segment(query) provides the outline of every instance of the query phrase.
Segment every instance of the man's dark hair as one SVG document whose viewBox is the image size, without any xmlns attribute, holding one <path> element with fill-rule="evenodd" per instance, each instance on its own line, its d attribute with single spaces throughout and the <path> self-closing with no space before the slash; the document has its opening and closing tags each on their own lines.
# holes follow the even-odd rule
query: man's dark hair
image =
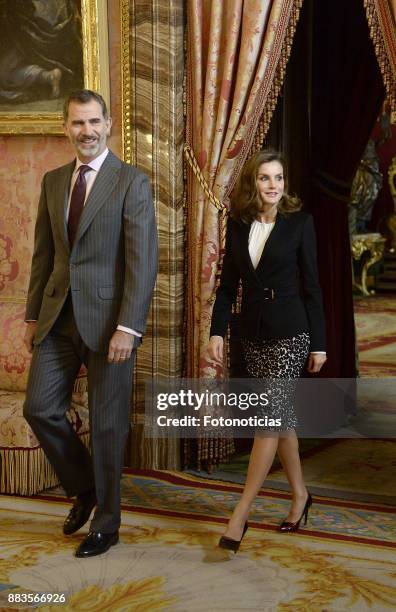
<svg viewBox="0 0 396 612">
<path fill-rule="evenodd" d="M 104 118 L 108 120 L 108 112 L 105 100 L 103 98 L 100 94 L 94 91 L 87 89 L 79 89 L 71 92 L 65 101 L 63 108 L 63 113 L 64 121 L 67 122 L 68 116 L 69 106 L 71 102 L 75 102 L 81 104 L 85 104 L 93 100 L 94 100 L 100 104 Z"/>
</svg>

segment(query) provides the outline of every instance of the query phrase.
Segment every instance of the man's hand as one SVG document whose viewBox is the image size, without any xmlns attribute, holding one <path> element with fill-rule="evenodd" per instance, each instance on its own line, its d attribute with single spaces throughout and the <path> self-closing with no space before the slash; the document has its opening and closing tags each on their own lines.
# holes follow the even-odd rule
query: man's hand
<svg viewBox="0 0 396 612">
<path fill-rule="evenodd" d="M 107 357 L 109 363 L 121 363 L 130 358 L 134 342 L 134 335 L 117 329 L 114 333 L 110 341 L 109 346 L 108 359 Z"/>
<path fill-rule="evenodd" d="M 215 335 L 211 337 L 207 348 L 210 359 L 219 365 L 223 365 L 223 351 L 224 341 L 222 337 Z"/>
<path fill-rule="evenodd" d="M 37 321 L 31 321 L 26 323 L 27 326 L 25 332 L 23 341 L 28 352 L 31 353 L 33 352 L 33 341 L 36 333 L 37 325 Z"/>
<path fill-rule="evenodd" d="M 326 362 L 327 358 L 325 354 L 314 353 L 310 353 L 309 355 L 307 369 L 309 373 L 316 373 L 320 371 L 324 363 Z"/>
</svg>

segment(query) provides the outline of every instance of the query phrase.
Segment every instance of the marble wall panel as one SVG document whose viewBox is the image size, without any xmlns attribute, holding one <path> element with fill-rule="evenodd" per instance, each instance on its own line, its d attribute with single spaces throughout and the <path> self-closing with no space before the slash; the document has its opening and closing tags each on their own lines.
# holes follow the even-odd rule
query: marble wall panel
<svg viewBox="0 0 396 612">
<path fill-rule="evenodd" d="M 179 467 L 179 448 L 176 442 L 145 439 L 143 430 L 144 412 L 144 380 L 151 377 L 172 378 L 182 375 L 183 358 L 182 343 L 184 305 L 184 265 L 183 150 L 184 128 L 183 105 L 184 49 L 184 23 L 183 0 L 122 0 L 122 43 L 123 133 L 124 159 L 136 165 L 150 176 L 152 182 L 158 227 L 160 250 L 158 278 L 149 319 L 148 332 L 137 356 L 134 414 L 135 425 L 131 449 L 132 465 L 172 469 Z"/>
</svg>

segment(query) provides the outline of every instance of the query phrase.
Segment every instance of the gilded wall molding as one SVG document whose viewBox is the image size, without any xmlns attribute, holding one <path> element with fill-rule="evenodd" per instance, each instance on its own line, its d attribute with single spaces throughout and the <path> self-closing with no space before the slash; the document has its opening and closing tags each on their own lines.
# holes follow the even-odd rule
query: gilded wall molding
<svg viewBox="0 0 396 612">
<path fill-rule="evenodd" d="M 110 91 L 108 41 L 107 10 L 107 0 L 82 0 L 81 7 L 82 13 L 83 46 L 84 78 L 85 86 L 96 91 L 100 91 L 110 110 Z"/>
<path fill-rule="evenodd" d="M 108 104 L 110 104 L 110 87 L 109 68 L 108 33 L 107 0 L 81 0 L 81 11 L 82 45 L 84 73 L 84 87 L 100 91 Z M 14 135 L 27 134 L 40 134 L 63 135 L 63 116 L 61 111 L 57 112 L 31 111 L 27 112 L 22 108 L 14 110 L 0 111 L 0 134 L 10 134 Z"/>
<path fill-rule="evenodd" d="M 133 163 L 132 156 L 131 142 L 132 134 L 130 119 L 131 99 L 131 69 L 130 46 L 129 40 L 130 36 L 130 0 L 121 0 L 121 75 L 122 125 L 122 146 L 123 158 L 126 163 Z"/>
<path fill-rule="evenodd" d="M 388 0 L 364 0 L 364 4 L 370 31 L 370 35 L 372 40 L 383 79 L 392 113 L 392 117 L 396 112 L 396 47 L 395 18 Z"/>
</svg>

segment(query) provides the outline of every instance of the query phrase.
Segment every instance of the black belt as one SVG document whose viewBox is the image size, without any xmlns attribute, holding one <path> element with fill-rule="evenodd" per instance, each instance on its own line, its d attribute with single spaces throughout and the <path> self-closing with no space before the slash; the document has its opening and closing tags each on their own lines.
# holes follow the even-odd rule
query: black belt
<svg viewBox="0 0 396 612">
<path fill-rule="evenodd" d="M 263 290 L 264 298 L 262 299 L 267 300 L 271 300 L 275 299 L 275 293 L 274 289 L 270 288 L 264 288 Z"/>
<path fill-rule="evenodd" d="M 280 290 L 276 290 L 272 288 L 264 287 L 261 293 L 257 295 L 257 301 L 262 301 L 273 300 L 280 297 L 290 297 L 298 295 L 298 291 L 290 289 L 284 291 Z"/>
</svg>

